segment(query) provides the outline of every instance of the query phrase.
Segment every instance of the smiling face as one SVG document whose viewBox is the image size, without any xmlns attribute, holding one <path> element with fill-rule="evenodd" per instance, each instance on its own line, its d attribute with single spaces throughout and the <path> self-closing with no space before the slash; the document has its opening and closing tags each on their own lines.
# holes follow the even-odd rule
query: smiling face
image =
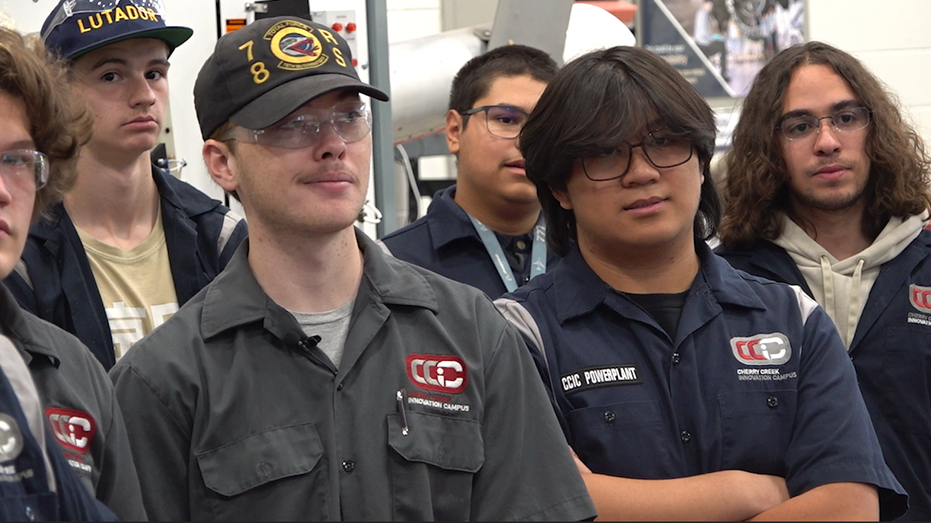
<svg viewBox="0 0 931 523">
<path fill-rule="evenodd" d="M 791 141 L 779 134 L 786 167 L 793 211 L 804 218 L 814 211 L 836 211 L 864 205 L 864 192 L 869 178 L 870 164 L 865 145 L 869 127 L 851 132 L 840 132 L 831 124 L 830 119 L 823 119 L 818 133 L 800 140 Z M 852 91 L 843 79 L 826 65 L 805 65 L 793 71 L 783 105 L 782 114 L 805 114 L 821 117 L 833 114 L 840 108 L 860 105 Z"/>
<path fill-rule="evenodd" d="M 581 160 L 576 161 L 564 191 L 552 191 L 562 208 L 574 212 L 578 242 L 581 251 L 599 253 L 606 259 L 626 253 L 630 255 L 661 249 L 693 249 L 695 217 L 697 213 L 704 179 L 697 153 L 682 165 L 666 168 L 657 168 L 646 159 L 641 146 L 632 150 L 629 169 L 622 177 L 604 181 L 593 181 L 586 176 Z M 629 137 L 628 141 L 634 143 L 641 142 L 643 135 Z"/>
<path fill-rule="evenodd" d="M 31 220 L 36 191 L 34 179 L 8 176 L 5 172 L 0 178 L 0 278 L 8 276 L 19 260 L 27 238 Z M 35 145 L 29 131 L 31 127 L 27 116 L 24 102 L 19 98 L 0 90 L 0 152 L 18 149 L 34 149 Z"/>
<path fill-rule="evenodd" d="M 101 157 L 123 154 L 135 155 L 146 154 L 156 145 L 162 125 L 168 98 L 167 72 L 169 68 L 167 43 L 157 39 L 138 38 L 117 42 L 92 51 L 77 59 L 72 67 L 73 87 L 89 108 L 94 118 L 93 136 L 86 148 Z"/>
<path fill-rule="evenodd" d="M 451 109 L 447 116 L 447 142 L 450 152 L 458 155 L 456 202 L 470 213 L 485 214 L 506 214 L 509 208 L 520 207 L 539 209 L 535 186 L 527 179 L 524 167 L 524 160 L 519 150 L 517 138 L 502 138 L 491 134 L 486 125 L 486 112 L 478 112 L 469 116 L 467 124 L 463 127 L 463 116 Z M 516 76 L 501 76 L 492 81 L 486 95 L 475 101 L 472 108 L 491 105 L 503 105 L 516 108 L 530 114 L 547 84 L 527 75 Z"/>
<path fill-rule="evenodd" d="M 308 147 L 297 149 L 287 149 L 242 141 L 235 144 L 235 153 L 228 155 L 228 177 L 216 176 L 221 170 L 211 166 L 211 174 L 226 191 L 237 191 L 252 230 L 277 231 L 286 235 L 322 235 L 342 231 L 354 223 L 362 208 L 368 187 L 370 158 L 372 148 L 371 135 L 347 144 L 335 133 L 330 125 L 322 125 L 316 141 Z M 359 99 L 359 94 L 350 90 L 329 92 L 309 102 L 284 119 L 288 121 L 306 109 L 329 109 L 340 102 Z M 220 143 L 210 139 L 205 149 L 211 144 Z"/>
</svg>

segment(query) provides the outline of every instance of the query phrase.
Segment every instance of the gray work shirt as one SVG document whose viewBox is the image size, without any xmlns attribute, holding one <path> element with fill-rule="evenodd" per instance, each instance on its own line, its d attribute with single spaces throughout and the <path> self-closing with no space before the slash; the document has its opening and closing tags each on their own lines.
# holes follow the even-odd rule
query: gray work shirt
<svg viewBox="0 0 931 523">
<path fill-rule="evenodd" d="M 146 520 L 142 497 L 121 413 L 113 393 L 113 387 L 105 370 L 90 351 L 76 337 L 20 308 L 10 292 L 0 284 L 0 327 L 18 348 L 28 366 L 42 403 L 44 418 L 66 459 L 88 490 L 123 520 Z"/>
<path fill-rule="evenodd" d="M 363 278 L 354 308 L 342 363 L 338 371 L 315 344 L 309 343 L 293 316 L 265 295 L 247 264 L 248 241 L 241 246 L 226 270 L 162 326 L 134 346 L 110 372 L 133 442 L 147 512 L 152 519 L 219 520 L 345 519 L 350 520 L 582 520 L 596 513 L 560 430 L 539 375 L 519 335 L 480 291 L 385 255 L 359 230 L 355 233 L 365 258 Z"/>
</svg>

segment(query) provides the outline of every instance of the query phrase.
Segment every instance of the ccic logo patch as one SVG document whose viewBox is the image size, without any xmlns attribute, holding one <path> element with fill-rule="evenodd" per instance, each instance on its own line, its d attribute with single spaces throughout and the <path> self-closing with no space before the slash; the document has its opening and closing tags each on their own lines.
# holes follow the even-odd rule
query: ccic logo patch
<svg viewBox="0 0 931 523">
<path fill-rule="evenodd" d="M 272 26 L 264 35 L 264 39 L 269 41 L 272 52 L 280 61 L 277 68 L 294 71 L 321 67 L 329 61 L 330 57 L 324 51 L 323 40 L 332 44 L 331 50 L 335 63 L 346 68 L 347 63 L 333 34 L 321 29 L 316 29 L 321 38 L 314 34 L 315 29 L 303 23 L 293 20 L 286 20 Z"/>
<path fill-rule="evenodd" d="M 452 356 L 447 356 L 411 354 L 405 360 L 408 376 L 411 381 L 418 387 L 426 390 L 451 394 L 458 394 L 465 390 L 468 380 L 466 367 L 462 359 Z"/>
<path fill-rule="evenodd" d="M 780 333 L 772 333 L 768 334 L 761 334 L 751 337 L 733 337 L 730 342 L 735 358 L 740 362 L 747 365 L 780 365 L 788 362 L 792 354 L 791 347 L 786 336 Z"/>
<path fill-rule="evenodd" d="M 96 432 L 96 424 L 93 418 L 88 413 L 74 410 L 50 407 L 44 410 L 49 421 L 52 432 L 60 444 L 71 450 L 85 455 L 90 448 L 90 444 Z"/>
<path fill-rule="evenodd" d="M 574 393 L 605 386 L 638 384 L 642 383 L 636 366 L 631 364 L 625 364 L 600 367 L 593 367 L 572 372 L 562 375 L 560 380 L 564 393 Z"/>
<path fill-rule="evenodd" d="M 12 461 L 18 457 L 22 451 L 24 446 L 24 439 L 22 434 L 15 419 L 6 414 L 0 413 L 0 462 Z"/>
<path fill-rule="evenodd" d="M 910 302 L 913 307 L 920 312 L 927 314 L 931 314 L 931 287 L 924 287 L 913 284 L 909 285 L 909 292 Z"/>
</svg>

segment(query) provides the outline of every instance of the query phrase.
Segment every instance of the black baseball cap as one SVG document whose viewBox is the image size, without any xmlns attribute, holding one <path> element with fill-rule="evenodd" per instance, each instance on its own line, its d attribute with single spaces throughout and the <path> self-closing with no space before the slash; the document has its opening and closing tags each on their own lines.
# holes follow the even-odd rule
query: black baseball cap
<svg viewBox="0 0 931 523">
<path fill-rule="evenodd" d="M 45 21 L 41 30 L 42 39 L 50 51 L 72 61 L 97 48 L 127 39 L 138 38 L 155 38 L 166 42 L 170 54 L 177 47 L 189 39 L 193 33 L 192 29 L 180 26 L 169 26 L 165 23 L 163 0 L 61 0 Z"/>
<path fill-rule="evenodd" d="M 194 104 L 204 141 L 228 120 L 242 127 L 258 130 L 271 126 L 311 100 L 334 90 L 350 88 L 381 101 L 388 101 L 388 95 L 377 88 L 361 81 L 354 67 L 349 45 L 340 35 L 324 25 L 295 16 L 282 16 L 258 20 L 221 37 L 200 71 L 194 85 Z"/>
</svg>

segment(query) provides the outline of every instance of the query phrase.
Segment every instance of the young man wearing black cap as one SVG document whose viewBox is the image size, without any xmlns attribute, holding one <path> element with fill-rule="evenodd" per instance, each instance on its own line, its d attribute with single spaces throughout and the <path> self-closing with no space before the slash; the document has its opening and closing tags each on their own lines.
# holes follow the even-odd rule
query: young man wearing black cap
<svg viewBox="0 0 931 523">
<path fill-rule="evenodd" d="M 587 519 L 596 515 L 522 339 L 479 290 L 385 255 L 375 243 L 355 227 L 369 184 L 371 113 L 359 94 L 385 101 L 388 95 L 358 79 L 346 41 L 322 25 L 289 16 L 260 20 L 222 37 L 200 72 L 195 87 L 195 104 L 203 137 L 205 162 L 216 182 L 242 202 L 251 233 L 222 273 L 160 328 L 138 343 L 110 372 L 125 415 L 148 514 L 153 519 L 202 520 L 258 519 L 435 520 Z"/>
<path fill-rule="evenodd" d="M 70 61 L 72 89 L 94 115 L 93 137 L 80 154 L 77 183 L 60 204 L 49 209 L 49 217 L 34 226 L 20 264 L 6 282 L 21 303 L 32 312 L 77 335 L 108 370 L 132 344 L 160 324 L 220 272 L 246 234 L 245 222 L 218 201 L 152 165 L 149 152 L 156 146 L 167 110 L 169 54 L 192 35 L 191 29 L 166 25 L 160 0 L 63 0 L 46 20 L 41 32 L 49 51 Z"/>
</svg>

